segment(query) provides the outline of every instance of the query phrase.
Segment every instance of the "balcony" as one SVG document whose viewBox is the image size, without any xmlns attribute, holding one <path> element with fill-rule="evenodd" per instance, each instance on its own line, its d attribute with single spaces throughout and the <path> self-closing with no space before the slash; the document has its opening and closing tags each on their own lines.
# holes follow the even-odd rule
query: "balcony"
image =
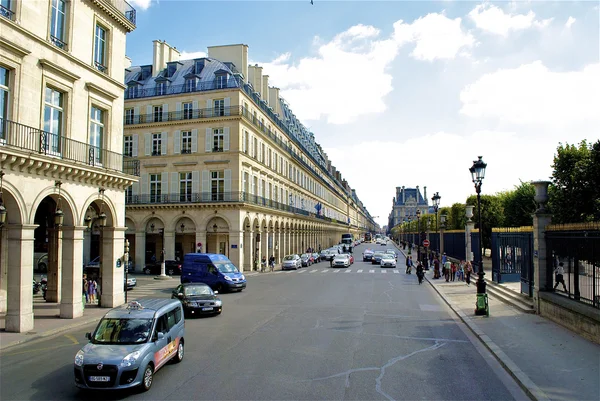
<svg viewBox="0 0 600 401">
<path fill-rule="evenodd" d="M 55 159 L 73 162 L 116 172 L 139 176 L 139 160 L 126 158 L 121 154 L 103 149 L 59 135 L 54 134 L 9 120 L 0 119 L 0 148 L 13 148 L 32 152 Z M 138 173 L 131 174 L 130 171 Z"/>
<path fill-rule="evenodd" d="M 0 5 L 0 16 L 1 16 L 8 19 L 12 21 L 14 20 L 14 12 L 2 5 Z"/>
<path fill-rule="evenodd" d="M 179 85 L 157 86 L 159 85 L 149 88 L 142 88 L 129 87 L 125 94 L 125 100 L 137 98 L 143 98 L 176 94 L 228 89 L 235 88 L 240 88 L 240 83 L 236 78 L 232 77 L 225 82 L 216 80 L 204 82 L 198 82 L 194 87 L 184 84 Z"/>
</svg>

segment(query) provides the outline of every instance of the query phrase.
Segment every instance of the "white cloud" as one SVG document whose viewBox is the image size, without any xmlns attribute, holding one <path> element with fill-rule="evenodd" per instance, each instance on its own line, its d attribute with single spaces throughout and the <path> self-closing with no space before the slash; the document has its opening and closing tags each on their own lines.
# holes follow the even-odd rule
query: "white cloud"
<svg viewBox="0 0 600 401">
<path fill-rule="evenodd" d="M 565 22 L 565 27 L 568 29 L 570 29 L 572 25 L 576 22 L 576 18 L 569 16 L 569 17 L 566 23 Z"/>
<path fill-rule="evenodd" d="M 380 30 L 372 26 L 358 24 L 335 36 L 331 41 L 322 43 L 316 37 L 317 49 L 316 56 L 303 58 L 295 64 L 291 62 L 291 53 L 285 53 L 268 63 L 261 63 L 264 73 L 270 77 L 270 84 L 280 87 L 282 96 L 292 105 L 295 114 L 302 120 L 315 120 L 326 117 L 328 123 L 337 124 L 347 124 L 367 114 L 380 113 L 386 110 L 384 99 L 392 90 L 392 76 L 386 71 L 398 54 L 399 48 L 413 42 L 415 47 L 411 54 L 417 60 L 453 59 L 461 51 L 472 46 L 475 41 L 471 34 L 462 31 L 460 18 L 452 20 L 441 14 L 430 14 L 409 24 L 399 21 L 394 24 L 394 33 L 388 38 L 380 38 Z"/>
<path fill-rule="evenodd" d="M 469 13 L 469 17 L 474 21 L 476 26 L 481 30 L 506 37 L 512 31 L 514 32 L 531 28 L 532 27 L 543 28 L 547 26 L 552 22 L 553 18 L 542 20 L 536 20 L 534 11 L 530 11 L 526 14 L 514 14 L 506 13 L 499 7 L 492 5 L 486 5 L 482 4 L 477 6 Z"/>
<path fill-rule="evenodd" d="M 463 104 L 461 113 L 471 117 L 494 118 L 513 123 L 522 124 L 568 125 L 573 123 L 596 124 L 600 122 L 600 64 L 590 64 L 580 71 L 556 72 L 551 71 L 539 61 L 512 69 L 503 69 L 483 76 L 472 84 L 464 88 L 459 97 Z"/>
<path fill-rule="evenodd" d="M 147 10 L 151 5 L 152 0 L 130 0 L 129 2 L 134 8 L 138 9 Z"/>
<path fill-rule="evenodd" d="M 182 51 L 180 56 L 180 60 L 191 60 L 193 59 L 207 57 L 207 53 L 202 51 L 191 52 L 183 51 Z"/>
</svg>

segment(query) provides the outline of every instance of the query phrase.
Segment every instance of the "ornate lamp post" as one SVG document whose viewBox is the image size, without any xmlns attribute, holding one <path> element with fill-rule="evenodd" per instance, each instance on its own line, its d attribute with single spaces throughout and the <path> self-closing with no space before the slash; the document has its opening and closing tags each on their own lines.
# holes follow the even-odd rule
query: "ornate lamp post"
<svg viewBox="0 0 600 401">
<path fill-rule="evenodd" d="M 485 172 L 487 165 L 482 159 L 482 156 L 478 156 L 478 160 L 473 162 L 472 166 L 469 170 L 472 176 L 472 180 L 475 185 L 477 196 L 478 215 L 479 235 L 480 256 L 477 285 L 477 297 L 475 313 L 477 315 L 489 315 L 489 309 L 486 291 L 486 284 L 484 280 L 483 257 L 483 250 L 482 233 L 483 229 L 482 225 L 481 204 L 480 195 L 482 182 L 485 176 Z"/>
<path fill-rule="evenodd" d="M 436 216 L 436 235 L 438 232 L 438 210 L 440 202 L 441 197 L 439 194 L 439 192 L 436 192 L 432 198 L 432 204 L 434 208 Z M 438 242 L 438 246 L 437 250 L 439 253 L 439 240 Z"/>
<path fill-rule="evenodd" d="M 412 230 L 411 226 L 412 218 L 410 215 L 408 218 L 408 227 L 407 240 L 409 240 L 408 248 L 408 253 L 410 256 L 412 247 L 413 239 L 411 231 Z"/>
<path fill-rule="evenodd" d="M 420 252 L 421 246 L 420 223 L 420 217 L 421 213 L 420 209 L 417 209 L 416 212 L 418 226 L 417 229 L 417 261 L 421 261 Z"/>
</svg>

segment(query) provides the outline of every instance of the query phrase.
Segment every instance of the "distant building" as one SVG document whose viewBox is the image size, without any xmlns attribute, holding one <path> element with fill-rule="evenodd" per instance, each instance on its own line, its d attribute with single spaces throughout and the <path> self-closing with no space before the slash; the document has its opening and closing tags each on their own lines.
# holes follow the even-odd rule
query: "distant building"
<svg viewBox="0 0 600 401">
<path fill-rule="evenodd" d="M 393 198 L 393 207 L 388 219 L 388 226 L 390 231 L 395 226 L 404 222 L 415 220 L 417 215 L 416 211 L 419 210 L 422 216 L 428 213 L 429 209 L 426 190 L 426 186 L 423 187 L 423 193 L 422 195 L 419 189 L 419 185 L 414 188 L 407 188 L 403 187 L 396 187 L 396 197 Z"/>
</svg>

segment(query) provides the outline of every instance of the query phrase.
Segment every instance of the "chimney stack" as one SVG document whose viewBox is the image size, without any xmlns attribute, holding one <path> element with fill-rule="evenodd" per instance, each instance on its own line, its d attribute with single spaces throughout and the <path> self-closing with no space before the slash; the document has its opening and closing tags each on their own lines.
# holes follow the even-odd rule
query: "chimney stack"
<svg viewBox="0 0 600 401">
<path fill-rule="evenodd" d="M 405 201 L 405 186 L 402 186 L 402 202 L 404 205 Z"/>
<path fill-rule="evenodd" d="M 424 186 L 424 194 L 423 196 L 426 203 L 428 204 L 427 191 L 426 193 L 427 186 Z"/>
<path fill-rule="evenodd" d="M 153 55 L 152 76 L 154 77 L 158 75 L 161 71 L 165 69 L 168 62 L 179 61 L 180 57 L 180 52 L 175 48 L 166 43 L 166 41 L 154 40 L 153 43 Z"/>
</svg>

